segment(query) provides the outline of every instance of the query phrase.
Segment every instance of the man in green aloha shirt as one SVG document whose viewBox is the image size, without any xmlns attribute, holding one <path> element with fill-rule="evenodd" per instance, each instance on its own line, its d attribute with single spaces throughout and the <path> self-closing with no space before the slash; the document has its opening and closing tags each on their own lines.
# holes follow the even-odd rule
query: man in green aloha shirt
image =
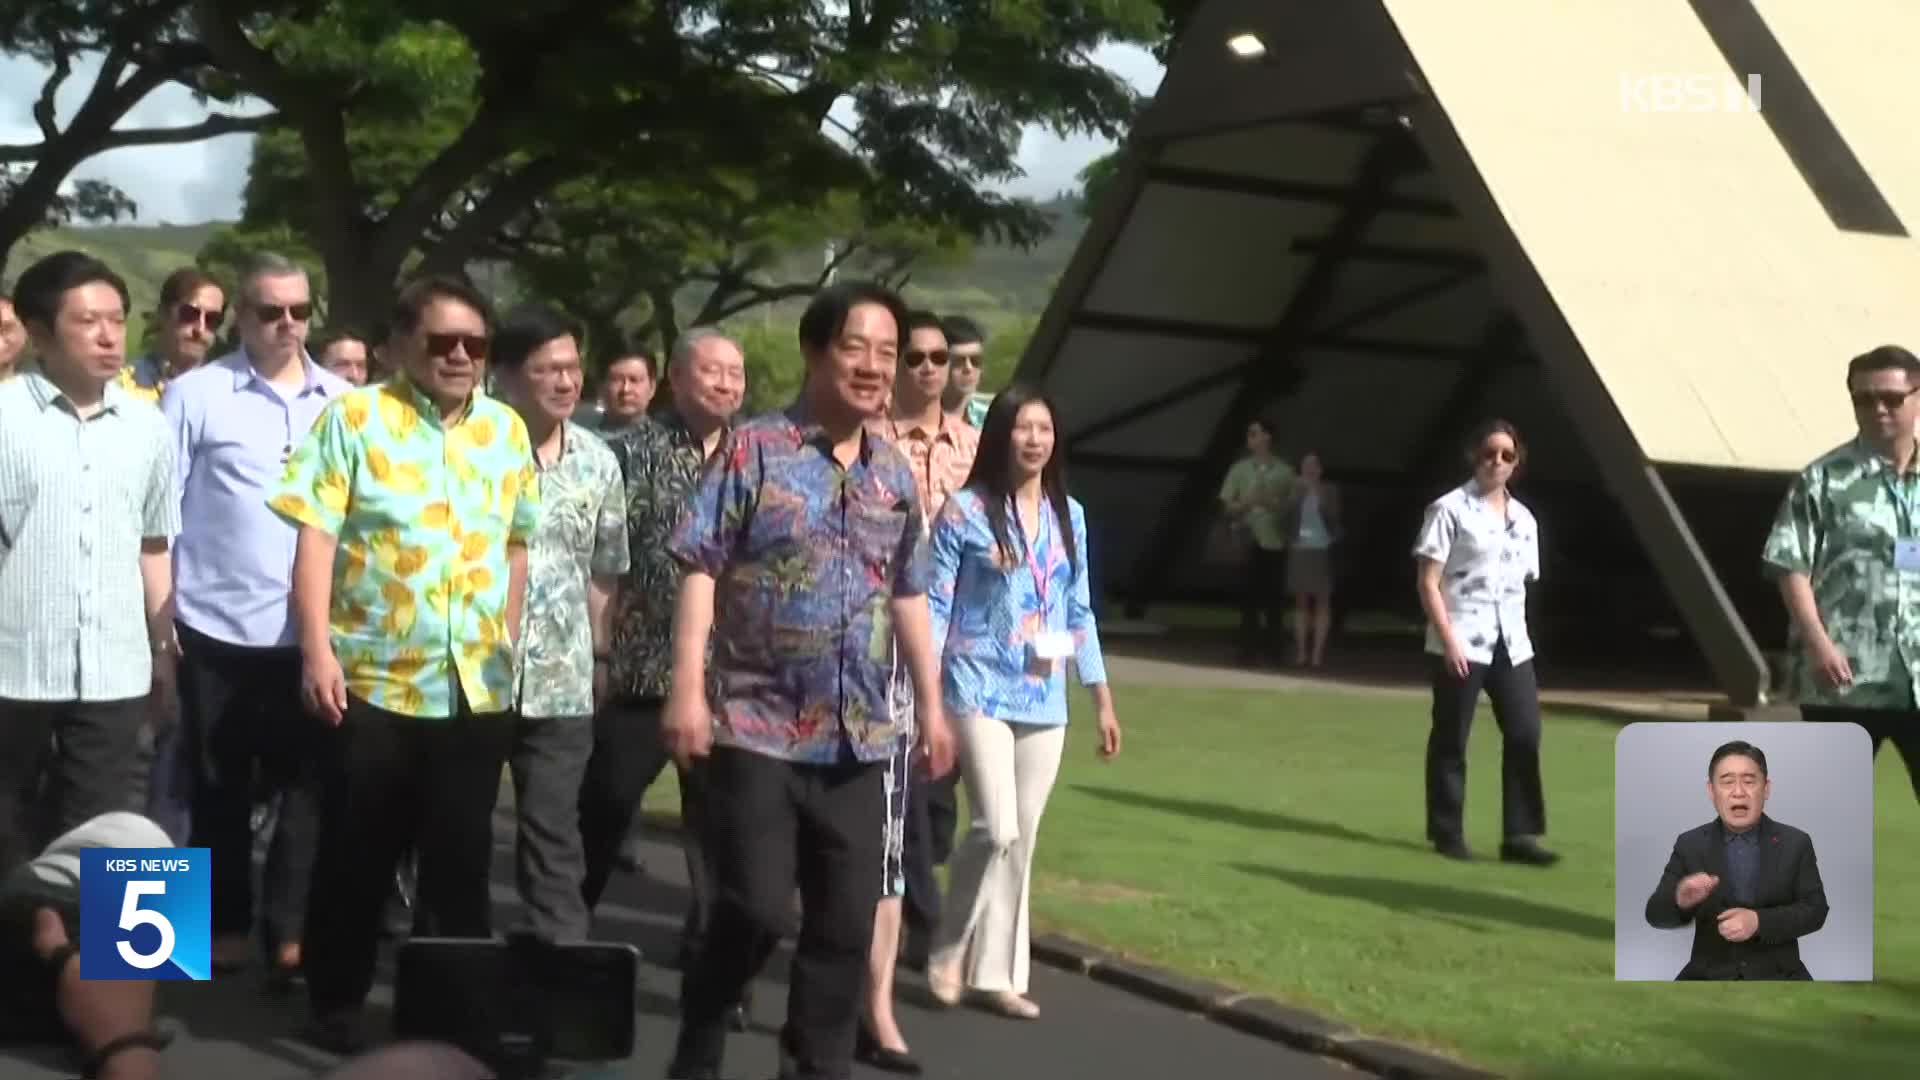
<svg viewBox="0 0 1920 1080">
<path fill-rule="evenodd" d="M 1859 723 L 1871 736 L 1875 753 L 1890 738 L 1902 756 L 1920 798 L 1920 714 L 1914 693 L 1920 679 L 1920 462 L 1916 462 L 1916 425 L 1920 425 L 1920 360 L 1903 347 L 1881 346 L 1850 361 L 1847 382 L 1859 435 L 1813 462 L 1797 476 L 1778 513 L 1762 555 L 1767 570 L 1778 582 L 1790 621 L 1789 686 L 1807 721 Z"/>
</svg>

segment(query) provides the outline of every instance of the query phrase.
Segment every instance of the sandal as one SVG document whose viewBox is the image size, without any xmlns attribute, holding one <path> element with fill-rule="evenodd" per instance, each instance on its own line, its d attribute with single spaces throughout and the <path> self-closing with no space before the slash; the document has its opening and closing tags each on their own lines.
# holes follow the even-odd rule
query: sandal
<svg viewBox="0 0 1920 1080">
<path fill-rule="evenodd" d="M 149 1030 L 130 1033 L 110 1040 L 88 1057 L 82 1070 L 80 1080 L 96 1080 L 108 1061 L 122 1052 L 135 1049 L 150 1049 L 157 1053 L 165 1051 L 173 1040 L 171 1035 Z"/>
</svg>

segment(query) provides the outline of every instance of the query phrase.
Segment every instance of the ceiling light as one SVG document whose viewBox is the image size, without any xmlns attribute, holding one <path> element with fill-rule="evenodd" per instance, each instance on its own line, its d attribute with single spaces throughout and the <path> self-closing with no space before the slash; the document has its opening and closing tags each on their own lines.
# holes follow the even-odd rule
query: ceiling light
<svg viewBox="0 0 1920 1080">
<path fill-rule="evenodd" d="M 1251 33 L 1242 33 L 1230 37 L 1227 42 L 1228 49 L 1239 59 L 1254 59 L 1264 56 L 1267 50 L 1266 46 L 1259 36 Z"/>
</svg>

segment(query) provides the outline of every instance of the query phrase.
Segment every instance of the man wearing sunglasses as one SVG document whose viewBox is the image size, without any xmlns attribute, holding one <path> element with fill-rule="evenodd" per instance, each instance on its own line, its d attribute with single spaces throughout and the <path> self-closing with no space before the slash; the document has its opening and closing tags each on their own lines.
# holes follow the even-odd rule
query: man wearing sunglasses
<svg viewBox="0 0 1920 1080">
<path fill-rule="evenodd" d="M 401 855 L 411 845 L 419 865 L 415 930 L 445 937 L 491 938 L 492 813 L 514 730 L 510 712 L 531 540 L 539 519 L 539 488 L 527 426 L 516 412 L 480 390 L 493 320 L 488 299 L 462 278 L 430 276 L 400 290 L 386 343 L 397 374 L 378 384 L 349 391 L 325 409 L 313 431 L 299 444 L 269 505 L 298 530 L 293 569 L 293 601 L 304 701 L 329 727 L 320 752 L 320 830 L 302 953 L 316 1045 L 339 1054 L 357 1051 L 369 1040 L 364 1007 L 373 984 L 382 911 Z"/>
<path fill-rule="evenodd" d="M 267 496 L 323 409 L 352 387 L 311 360 L 303 348 L 312 311 L 309 277 L 299 265 L 277 254 L 259 254 L 245 268 L 237 294 L 239 349 L 170 380 L 160 402 L 172 430 L 184 526 L 175 548 L 176 615 L 183 654 L 179 687 L 182 707 L 171 754 L 159 754 L 154 787 L 177 786 L 184 763 L 192 805 L 189 845 L 213 851 L 212 914 L 215 973 L 241 970 L 247 964 L 257 909 L 273 987 L 285 988 L 301 964 L 300 938 L 318 820 L 311 765 L 321 729 L 300 700 L 301 656 L 288 602 L 296 532 L 267 507 Z M 271 796 L 281 804 L 256 907 L 251 873 L 252 811 L 256 799 Z M 185 757 L 164 773 L 173 755 Z"/>
<path fill-rule="evenodd" d="M 976 430 L 981 429 L 993 395 L 978 392 L 983 369 L 984 334 L 976 321 L 966 315 L 953 315 L 943 319 L 941 325 L 949 350 L 949 380 L 943 395 L 943 406 L 950 415 L 957 416 Z"/>
<path fill-rule="evenodd" d="M 1912 600 L 1920 586 L 1920 462 L 1916 462 L 1916 425 L 1920 425 L 1920 360 L 1905 348 L 1886 344 L 1851 360 L 1846 379 L 1858 435 L 1807 466 L 1789 487 L 1762 554 L 1766 571 L 1777 580 L 1790 621 L 1790 686 L 1807 722 L 1857 722 L 1869 733 L 1876 753 L 1891 738 L 1920 797 L 1920 714 L 1915 695 L 1920 682 L 1920 611 Z"/>
<path fill-rule="evenodd" d="M 122 369 L 119 379 L 120 386 L 134 396 L 157 404 L 169 381 L 205 362 L 225 318 L 225 293 L 219 284 L 209 275 L 193 266 L 175 270 L 162 282 L 158 307 L 153 320 L 153 350 Z"/>
</svg>

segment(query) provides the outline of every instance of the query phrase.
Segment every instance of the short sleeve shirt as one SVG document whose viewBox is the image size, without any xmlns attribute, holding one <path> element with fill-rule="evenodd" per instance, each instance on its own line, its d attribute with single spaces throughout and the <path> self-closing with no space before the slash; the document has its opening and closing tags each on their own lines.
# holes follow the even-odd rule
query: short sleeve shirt
<svg viewBox="0 0 1920 1080">
<path fill-rule="evenodd" d="M 909 463 L 893 445 L 864 431 L 852 464 L 841 466 L 823 429 L 798 407 L 743 423 L 732 432 L 704 476 L 668 547 L 683 564 L 716 578 L 712 669 L 717 685 L 715 742 L 786 760 L 816 764 L 887 759 L 902 733 L 889 698 L 893 645 L 890 600 L 924 594 L 928 587 L 927 538 Z"/>
<path fill-rule="evenodd" d="M 1535 656 L 1526 621 L 1527 586 L 1540 578 L 1538 525 L 1531 511 L 1509 493 L 1504 519 L 1470 482 L 1435 500 L 1428 508 L 1412 554 L 1441 563 L 1441 589 L 1457 640 L 1470 663 L 1491 664 L 1496 645 L 1504 641 L 1510 664 L 1521 665 Z M 1439 656 L 1445 646 L 1436 627 L 1428 625 L 1425 650 Z"/>
<path fill-rule="evenodd" d="M 474 713 L 510 708 L 516 657 L 507 623 L 509 545 L 528 545 L 539 521 L 539 492 L 526 427 L 512 409 L 478 391 L 451 424 L 404 376 L 341 395 L 296 450 L 269 505 L 294 525 L 308 525 L 338 538 L 330 612 L 331 638 L 350 693 L 383 710 L 429 720 L 458 716 L 461 696 Z"/>
</svg>

